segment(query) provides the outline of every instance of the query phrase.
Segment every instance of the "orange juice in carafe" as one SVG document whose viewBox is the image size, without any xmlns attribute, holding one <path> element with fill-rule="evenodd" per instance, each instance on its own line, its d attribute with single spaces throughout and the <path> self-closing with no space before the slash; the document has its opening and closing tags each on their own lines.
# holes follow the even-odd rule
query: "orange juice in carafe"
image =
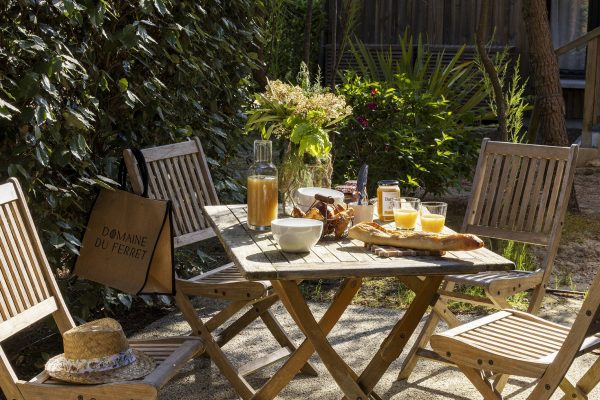
<svg viewBox="0 0 600 400">
<path fill-rule="evenodd" d="M 277 218 L 278 208 L 278 178 L 277 169 L 272 162 L 272 143 L 268 140 L 256 140 L 254 143 L 254 155 L 255 161 L 249 169 L 247 184 L 247 224 L 250 229 L 262 231 L 270 230 L 271 225 L 271 221 Z"/>
<path fill-rule="evenodd" d="M 248 207 L 248 224 L 250 228 L 261 230 L 261 227 L 270 227 L 271 221 L 277 218 L 278 206 L 278 180 L 276 176 L 260 175 L 253 175 L 248 177 L 247 183 L 248 197 L 247 201 Z"/>
</svg>

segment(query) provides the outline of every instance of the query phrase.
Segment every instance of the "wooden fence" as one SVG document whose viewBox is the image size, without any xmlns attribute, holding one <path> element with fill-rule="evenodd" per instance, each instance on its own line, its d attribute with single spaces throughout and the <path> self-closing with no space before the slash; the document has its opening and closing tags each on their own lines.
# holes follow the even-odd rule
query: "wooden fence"
<svg viewBox="0 0 600 400">
<path fill-rule="evenodd" d="M 476 0 L 364 0 L 355 33 L 357 39 L 374 48 L 379 47 L 387 49 L 391 45 L 398 43 L 398 38 L 408 29 L 415 37 L 420 33 L 425 43 L 439 48 L 463 45 L 474 46 L 480 6 L 480 1 Z M 522 0 L 493 0 L 490 5 L 492 15 L 486 37 L 492 39 L 495 46 L 510 46 L 515 50 L 515 54 L 526 54 L 527 48 L 525 29 L 522 16 Z M 330 77 L 332 66 L 332 30 L 330 25 L 325 39 L 324 52 L 325 75 Z M 339 13 L 342 7 L 342 0 L 329 0 L 327 5 L 329 18 L 335 13 L 336 2 Z M 341 67 L 350 63 L 349 54 L 335 55 L 341 58 Z M 528 74 L 527 57 L 522 57 L 522 73 Z M 342 35 L 339 25 L 337 31 L 338 38 Z"/>
</svg>

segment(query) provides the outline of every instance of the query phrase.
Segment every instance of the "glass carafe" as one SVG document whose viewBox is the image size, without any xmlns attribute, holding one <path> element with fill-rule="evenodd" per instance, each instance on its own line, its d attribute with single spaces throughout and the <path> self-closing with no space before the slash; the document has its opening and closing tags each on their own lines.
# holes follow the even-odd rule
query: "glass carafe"
<svg viewBox="0 0 600 400">
<path fill-rule="evenodd" d="M 247 194 L 248 228 L 261 231 L 270 230 L 271 226 L 271 221 L 277 218 L 278 210 L 278 174 L 277 169 L 272 162 L 272 142 L 269 140 L 256 140 L 254 143 L 254 162 L 249 170 L 247 182 Z"/>
</svg>

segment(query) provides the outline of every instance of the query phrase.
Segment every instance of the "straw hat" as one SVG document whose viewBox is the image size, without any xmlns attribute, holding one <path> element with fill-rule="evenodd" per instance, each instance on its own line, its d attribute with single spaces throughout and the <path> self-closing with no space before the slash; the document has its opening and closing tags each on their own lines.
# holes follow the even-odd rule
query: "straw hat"
<svg viewBox="0 0 600 400">
<path fill-rule="evenodd" d="M 137 379 L 149 374 L 155 367 L 155 363 L 149 356 L 135 349 L 131 349 L 120 324 L 116 320 L 105 318 L 83 324 L 67 331 L 63 335 L 64 353 L 52 358 L 46 363 L 45 368 L 49 375 L 54 378 L 69 382 L 83 384 L 96 384 Z"/>
</svg>

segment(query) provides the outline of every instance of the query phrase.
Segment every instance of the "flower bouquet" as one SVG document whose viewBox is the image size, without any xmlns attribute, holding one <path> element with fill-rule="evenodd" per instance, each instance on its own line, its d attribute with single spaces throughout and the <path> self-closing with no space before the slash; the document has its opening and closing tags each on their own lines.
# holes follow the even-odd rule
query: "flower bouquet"
<svg viewBox="0 0 600 400">
<path fill-rule="evenodd" d="M 332 93 L 320 86 L 318 76 L 313 84 L 306 66 L 302 64 L 298 79 L 299 85 L 293 85 L 276 80 L 268 82 L 265 92 L 256 93 L 253 106 L 248 112 L 249 118 L 246 125 L 246 131 L 259 131 L 264 139 L 269 139 L 273 136 L 287 141 L 284 151 L 280 168 L 279 188 L 283 196 L 284 209 L 289 198 L 298 187 L 308 186 L 331 187 L 332 162 L 330 152 L 332 145 L 329 135 L 335 129 L 352 113 L 351 107 L 347 106 L 345 99 Z"/>
</svg>

